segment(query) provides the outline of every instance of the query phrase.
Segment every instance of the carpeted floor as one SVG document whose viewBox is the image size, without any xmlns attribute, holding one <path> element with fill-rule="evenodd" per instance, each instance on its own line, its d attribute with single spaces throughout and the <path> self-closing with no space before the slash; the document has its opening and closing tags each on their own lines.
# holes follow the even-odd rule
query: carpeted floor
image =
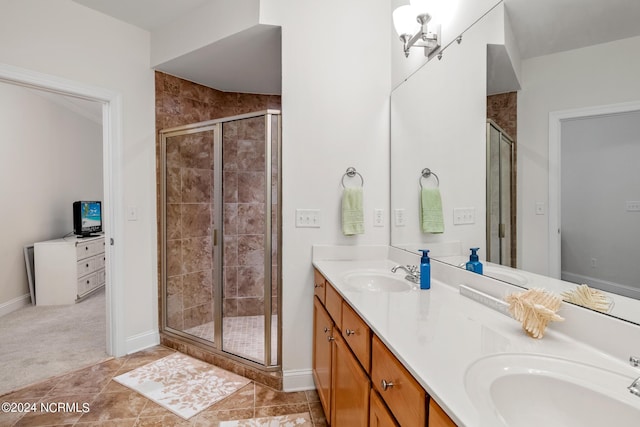
<svg viewBox="0 0 640 427">
<path fill-rule="evenodd" d="M 104 289 L 75 305 L 54 306 L 30 306 L 0 317 L 0 395 L 23 386 L 106 360 L 106 314 Z"/>
</svg>

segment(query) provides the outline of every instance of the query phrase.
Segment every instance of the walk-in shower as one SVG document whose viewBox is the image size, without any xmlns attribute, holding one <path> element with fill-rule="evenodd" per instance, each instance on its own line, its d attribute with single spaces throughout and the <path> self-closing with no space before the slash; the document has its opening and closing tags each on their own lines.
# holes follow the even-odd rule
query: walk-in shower
<svg viewBox="0 0 640 427">
<path fill-rule="evenodd" d="M 160 233 L 161 239 L 161 314 L 162 332 L 185 340 L 253 366 L 268 370 L 277 369 L 280 363 L 280 257 L 280 187 L 281 174 L 280 159 L 280 113 L 277 109 L 185 125 L 160 131 L 161 155 Z"/>
</svg>

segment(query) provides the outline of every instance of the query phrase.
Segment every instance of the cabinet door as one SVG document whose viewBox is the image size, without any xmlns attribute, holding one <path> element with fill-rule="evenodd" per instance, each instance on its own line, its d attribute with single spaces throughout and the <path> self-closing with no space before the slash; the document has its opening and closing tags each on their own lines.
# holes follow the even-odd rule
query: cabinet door
<svg viewBox="0 0 640 427">
<path fill-rule="evenodd" d="M 333 323 L 329 315 L 318 299 L 314 296 L 313 356 L 312 366 L 314 379 L 319 396 L 327 419 L 330 419 L 331 377 L 332 342 L 334 333 L 334 328 Z"/>
<path fill-rule="evenodd" d="M 351 352 L 340 334 L 335 334 L 333 350 L 332 368 L 333 390 L 331 413 L 332 427 L 367 427 L 369 423 L 369 408 L 370 382 L 367 375 Z"/>
<path fill-rule="evenodd" d="M 440 406 L 432 399 L 429 401 L 429 406 L 428 427 L 456 427 L 456 425 L 448 416 Z"/>
<path fill-rule="evenodd" d="M 370 408 L 370 418 L 369 427 L 398 427 L 397 423 L 383 402 L 378 393 L 373 390 L 371 391 Z"/>
</svg>

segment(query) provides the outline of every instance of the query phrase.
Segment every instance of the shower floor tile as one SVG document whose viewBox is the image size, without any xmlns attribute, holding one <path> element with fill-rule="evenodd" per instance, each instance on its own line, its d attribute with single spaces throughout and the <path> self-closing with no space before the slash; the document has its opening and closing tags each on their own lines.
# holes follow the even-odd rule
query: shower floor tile
<svg viewBox="0 0 640 427">
<path fill-rule="evenodd" d="M 258 362 L 263 363 L 265 358 L 264 353 L 264 316 L 240 316 L 236 317 L 227 317 L 223 318 L 223 350 L 230 353 Z M 185 330 L 184 332 L 209 341 L 214 342 L 214 322 L 210 322 Z M 272 363 L 278 363 L 277 358 L 277 331 L 278 327 L 277 316 L 273 314 L 272 319 L 271 347 Z"/>
</svg>

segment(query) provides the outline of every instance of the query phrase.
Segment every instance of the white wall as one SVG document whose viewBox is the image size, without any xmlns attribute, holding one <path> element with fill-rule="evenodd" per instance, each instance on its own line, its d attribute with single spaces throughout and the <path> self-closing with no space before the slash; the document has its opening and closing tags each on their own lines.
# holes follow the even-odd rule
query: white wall
<svg viewBox="0 0 640 427">
<path fill-rule="evenodd" d="M 126 206 L 137 206 L 139 220 L 123 223 L 125 241 L 116 243 L 124 246 L 123 284 L 125 305 L 115 309 L 122 314 L 128 351 L 157 339 L 157 278 L 156 241 L 154 86 L 153 73 L 149 66 L 150 50 L 149 33 L 66 0 L 0 0 L 0 62 L 111 90 L 122 94 L 123 114 L 123 174 L 121 178 L 124 190 L 122 203 Z"/>
<path fill-rule="evenodd" d="M 535 215 L 535 202 L 548 203 L 549 170 L 548 139 L 550 112 L 635 101 L 640 100 L 640 85 L 637 80 L 640 73 L 640 57 L 636 54 L 640 49 L 640 36 L 604 44 L 530 59 L 522 61 L 522 89 L 518 95 L 518 209 L 519 216 L 518 233 L 518 264 L 520 268 L 545 275 L 549 274 L 549 265 L 547 257 L 548 243 L 548 215 Z"/>
<path fill-rule="evenodd" d="M 388 164 L 390 69 L 390 6 L 388 2 L 371 2 L 366 0 L 313 2 L 294 0 L 262 0 L 261 24 L 282 25 L 283 191 L 283 368 L 285 375 L 285 385 L 290 384 L 289 375 L 300 370 L 309 374 L 311 369 L 313 283 L 311 250 L 312 244 L 388 244 L 388 227 L 373 228 L 373 208 L 383 208 L 387 218 L 389 205 Z M 348 166 L 354 166 L 364 177 L 365 235 L 343 237 L 340 224 L 341 178 Z M 313 208 L 321 210 L 321 228 L 295 228 L 295 208 Z M 357 40 L 349 40 L 356 35 L 365 35 Z M 361 18 L 366 10 L 366 19 Z"/>
<path fill-rule="evenodd" d="M 23 250 L 23 246 L 38 241 L 61 237 L 72 231 L 72 203 L 76 200 L 102 200 L 103 189 L 102 172 L 102 126 L 55 103 L 32 90 L 0 82 L 0 133 L 2 137 L 0 148 L 0 234 L 0 307 L 29 293 Z M 11 308 L 20 308 L 17 303 Z"/>
<path fill-rule="evenodd" d="M 640 110 L 628 113 L 569 120 L 562 123 L 561 163 L 562 231 L 562 275 L 582 278 L 581 282 L 597 287 L 598 280 L 636 288 L 640 292 L 640 245 L 638 241 L 640 234 L 640 212 L 631 212 L 626 209 L 627 201 L 640 201 L 640 169 L 637 163 L 640 158 Z"/>
</svg>

